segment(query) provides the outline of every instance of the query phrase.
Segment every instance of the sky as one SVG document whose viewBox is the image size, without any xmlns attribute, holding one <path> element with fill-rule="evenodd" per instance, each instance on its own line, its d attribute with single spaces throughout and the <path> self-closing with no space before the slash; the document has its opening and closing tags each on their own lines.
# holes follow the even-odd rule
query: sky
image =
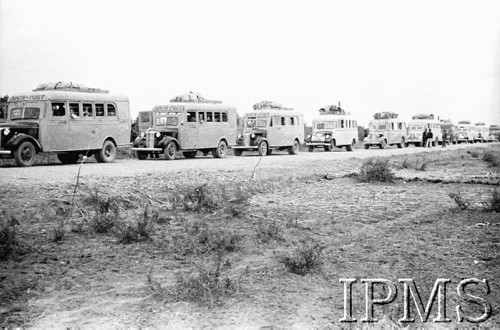
<svg viewBox="0 0 500 330">
<path fill-rule="evenodd" d="M 319 107 L 338 103 L 358 119 L 359 124 L 366 126 L 374 113 L 380 111 L 394 111 L 406 120 L 416 113 L 433 113 L 441 118 L 500 124 L 500 0 L 306 0 L 302 1 L 258 0 L 171 0 L 167 1 L 97 0 L 0 0 L 0 95 L 27 92 L 43 82 L 70 81 L 125 94 L 129 97 L 133 116 L 156 105 L 166 103 L 174 96 L 191 91 L 199 93 L 206 98 L 219 100 L 236 105 L 240 115 L 251 110 L 254 103 L 269 100 L 303 111 L 307 122 L 317 115 Z"/>
</svg>

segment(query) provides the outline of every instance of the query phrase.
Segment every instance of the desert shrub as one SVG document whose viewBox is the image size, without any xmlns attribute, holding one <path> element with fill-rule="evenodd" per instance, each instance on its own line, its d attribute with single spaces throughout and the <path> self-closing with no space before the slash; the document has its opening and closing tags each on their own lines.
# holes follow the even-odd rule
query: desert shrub
<svg viewBox="0 0 500 330">
<path fill-rule="evenodd" d="M 480 154 L 478 151 L 474 151 L 468 150 L 467 153 L 471 155 L 472 158 L 478 158 Z"/>
<path fill-rule="evenodd" d="M 17 232 L 17 226 L 19 225 L 19 221 L 13 216 L 12 216 L 6 220 L 2 220 L 0 224 L 0 260 L 7 260 L 9 256 L 13 253 L 18 245 Z"/>
<path fill-rule="evenodd" d="M 491 151 L 485 151 L 483 155 L 482 160 L 488 163 L 490 167 L 499 167 L 500 165 L 500 157 L 498 154 Z"/>
<path fill-rule="evenodd" d="M 499 190 L 498 188 L 493 190 L 492 195 L 490 202 L 490 210 L 500 213 L 500 188 Z"/>
<path fill-rule="evenodd" d="M 121 243 L 128 244 L 143 241 L 150 240 L 152 236 L 154 228 L 154 219 L 151 214 L 151 213 L 147 207 L 138 219 L 134 222 L 116 222 L 114 227 L 115 227 L 114 233 Z"/>
<path fill-rule="evenodd" d="M 466 199 L 461 192 L 451 192 L 449 193 L 449 197 L 451 197 L 453 199 L 460 210 L 465 210 L 470 206 L 471 202 Z"/>
<path fill-rule="evenodd" d="M 120 208 L 119 204 L 115 197 L 109 196 L 105 196 L 99 193 L 99 192 L 96 188 L 93 193 L 91 193 L 83 199 L 83 204 L 86 205 L 92 206 L 94 211 L 93 215 L 88 222 L 89 228 L 92 232 L 99 233 L 109 233 L 114 227 L 118 220 Z"/>
<path fill-rule="evenodd" d="M 394 181 L 395 177 L 394 173 L 390 167 L 389 160 L 386 160 L 374 158 L 370 158 L 363 163 L 359 172 L 358 179 L 363 182 L 390 182 Z"/>
<path fill-rule="evenodd" d="M 287 269 L 289 271 L 295 274 L 304 275 L 318 268 L 322 265 L 322 252 L 323 248 L 317 242 L 311 241 L 306 243 L 302 243 L 296 248 L 292 254 L 287 255 L 278 257 L 278 261 L 283 264 Z"/>
<path fill-rule="evenodd" d="M 272 240 L 281 240 L 282 238 L 282 233 L 283 229 L 282 226 L 272 221 L 268 222 L 260 222 L 257 227 L 256 232 L 256 234 L 257 240 L 263 243 L 266 243 Z"/>
</svg>

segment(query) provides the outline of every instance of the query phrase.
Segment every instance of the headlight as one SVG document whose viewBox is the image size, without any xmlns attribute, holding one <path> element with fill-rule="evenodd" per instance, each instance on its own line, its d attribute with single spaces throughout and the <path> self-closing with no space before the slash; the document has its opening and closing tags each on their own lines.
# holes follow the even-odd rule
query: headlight
<svg viewBox="0 0 500 330">
<path fill-rule="evenodd" d="M 140 134 L 140 138 L 144 138 L 145 137 L 145 133 L 143 132 Z"/>
<path fill-rule="evenodd" d="M 251 135 L 252 140 L 253 139 L 255 138 L 255 134 L 253 132 Z"/>
<path fill-rule="evenodd" d="M 240 135 L 239 133 L 237 136 L 237 139 L 241 139 L 242 137 L 241 133 Z"/>
<path fill-rule="evenodd" d="M 310 134 L 306 137 L 310 139 L 311 137 L 312 139 L 312 135 Z"/>
<path fill-rule="evenodd" d="M 7 128 L 4 130 L 4 135 L 6 135 L 10 134 L 10 130 L 11 129 Z"/>
<path fill-rule="evenodd" d="M 331 135 L 327 134 L 325 136 L 326 139 L 330 138 L 330 136 Z"/>
<path fill-rule="evenodd" d="M 162 135 L 160 134 L 162 133 L 158 132 L 155 134 L 156 138 L 158 138 Z"/>
</svg>

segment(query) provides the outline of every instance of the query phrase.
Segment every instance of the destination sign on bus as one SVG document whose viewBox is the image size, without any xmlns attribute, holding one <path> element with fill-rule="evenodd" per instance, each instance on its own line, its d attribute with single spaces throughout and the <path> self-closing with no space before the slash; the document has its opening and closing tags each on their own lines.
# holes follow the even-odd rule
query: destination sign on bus
<svg viewBox="0 0 500 330">
<path fill-rule="evenodd" d="M 9 100 L 11 102 L 25 101 L 32 100 L 44 100 L 46 99 L 46 95 L 42 95 L 44 94 L 40 95 L 27 95 L 11 96 Z"/>
</svg>

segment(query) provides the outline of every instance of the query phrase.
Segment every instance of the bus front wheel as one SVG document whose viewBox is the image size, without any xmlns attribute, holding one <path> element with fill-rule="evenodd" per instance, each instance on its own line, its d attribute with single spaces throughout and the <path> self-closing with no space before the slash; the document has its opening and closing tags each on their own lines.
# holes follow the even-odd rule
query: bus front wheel
<svg viewBox="0 0 500 330">
<path fill-rule="evenodd" d="M 242 156 L 243 151 L 240 149 L 233 149 L 233 151 L 234 155 L 240 157 L 238 156 Z"/>
<path fill-rule="evenodd" d="M 34 162 L 36 151 L 35 147 L 32 142 L 26 141 L 22 143 L 21 143 L 19 147 L 14 151 L 14 157 L 15 161 L 18 165 L 23 167 L 27 167 L 31 166 Z"/>
<path fill-rule="evenodd" d="M 308 146 L 308 150 L 309 152 L 313 152 L 314 150 L 314 146 Z"/>
<path fill-rule="evenodd" d="M 169 141 L 171 142 L 168 142 L 164 150 L 164 154 L 166 159 L 169 160 L 174 160 L 176 157 L 177 147 L 174 141 Z"/>
<path fill-rule="evenodd" d="M 293 146 L 288 147 L 288 152 L 290 155 L 294 155 L 298 153 L 299 149 L 299 142 L 296 140 L 295 139 L 292 145 Z"/>
<path fill-rule="evenodd" d="M 223 158 L 226 156 L 227 152 L 227 145 L 225 141 L 220 141 L 217 147 L 217 148 L 212 151 L 212 154 L 214 158 Z"/>
<path fill-rule="evenodd" d="M 261 141 L 258 146 L 258 152 L 260 156 L 264 156 L 268 154 L 267 153 L 268 146 L 266 141 Z"/>
<path fill-rule="evenodd" d="M 136 155 L 139 160 L 143 160 L 147 159 L 148 155 L 148 153 L 146 152 L 141 151 L 137 151 L 136 154 Z"/>
<path fill-rule="evenodd" d="M 98 162 L 103 163 L 109 163 L 113 161 L 115 159 L 116 155 L 116 147 L 112 141 L 108 140 L 106 140 L 103 145 L 102 149 L 98 150 L 95 154 L 95 157 Z"/>
</svg>

